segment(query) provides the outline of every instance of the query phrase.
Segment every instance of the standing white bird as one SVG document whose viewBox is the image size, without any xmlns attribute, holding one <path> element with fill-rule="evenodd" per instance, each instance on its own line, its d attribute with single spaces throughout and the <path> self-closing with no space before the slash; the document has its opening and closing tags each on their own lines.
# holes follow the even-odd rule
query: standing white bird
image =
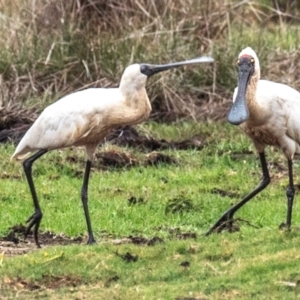
<svg viewBox="0 0 300 300">
<path fill-rule="evenodd" d="M 121 78 L 120 84 L 118 88 L 93 88 L 77 92 L 64 97 L 58 101 L 46 108 L 30 128 L 20 142 L 11 158 L 22 159 L 28 152 L 37 151 L 34 155 L 24 160 L 23 165 L 26 176 L 32 196 L 35 210 L 32 216 L 27 220 L 28 226 L 25 233 L 25 238 L 33 227 L 36 246 L 40 247 L 38 239 L 38 231 L 42 217 L 42 212 L 35 189 L 32 174 L 32 163 L 47 152 L 51 150 L 73 146 L 84 146 L 86 151 L 87 157 L 86 165 L 81 193 L 81 197 L 88 231 L 88 244 L 96 243 L 92 230 L 88 207 L 88 183 L 92 160 L 97 146 L 110 130 L 121 125 L 132 125 L 137 124 L 147 119 L 151 111 L 151 105 L 145 87 L 147 78 L 156 73 L 181 66 L 192 64 L 213 62 L 214 60 L 209 57 L 201 57 L 190 60 L 162 65 L 138 64 L 131 65 L 126 68 Z"/>
<path fill-rule="evenodd" d="M 279 147 L 283 152 L 287 159 L 288 164 L 289 184 L 286 191 L 287 201 L 287 211 L 286 224 L 282 224 L 289 230 L 291 225 L 292 211 L 295 190 L 293 180 L 293 155 L 300 152 L 300 93 L 294 89 L 286 85 L 265 80 L 260 80 L 260 67 L 258 58 L 255 52 L 249 46 L 240 52 L 237 63 L 239 70 L 239 75 L 238 86 L 234 91 L 232 107 L 228 114 L 227 118 L 230 123 L 234 125 L 240 125 L 241 129 L 250 137 L 259 155 L 262 169 L 262 180 L 258 186 L 238 203 L 225 212 L 206 234 L 207 235 L 217 230 L 222 229 L 227 226 L 232 227 L 233 216 L 235 212 L 266 187 L 270 182 L 270 177 L 264 151 L 267 145 Z"/>
</svg>

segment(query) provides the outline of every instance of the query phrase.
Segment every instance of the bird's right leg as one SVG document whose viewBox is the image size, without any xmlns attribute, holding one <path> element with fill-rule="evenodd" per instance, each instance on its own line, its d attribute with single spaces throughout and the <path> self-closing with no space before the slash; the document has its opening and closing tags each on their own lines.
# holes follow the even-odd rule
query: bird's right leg
<svg viewBox="0 0 300 300">
<path fill-rule="evenodd" d="M 216 231 L 222 229 L 228 225 L 231 226 L 232 222 L 233 216 L 238 209 L 239 209 L 267 186 L 270 182 L 270 178 L 267 163 L 266 161 L 264 152 L 260 153 L 259 153 L 261 164 L 263 176 L 262 180 L 256 188 L 246 196 L 239 202 L 226 211 L 221 217 L 209 230 L 205 235 L 207 236 Z"/>
<path fill-rule="evenodd" d="M 94 237 L 92 229 L 91 224 L 88 207 L 88 185 L 90 172 L 91 166 L 91 161 L 89 160 L 87 160 L 86 164 L 86 168 L 85 170 L 83 183 L 81 193 L 81 198 L 85 215 L 87 226 L 88 231 L 88 235 L 89 235 L 87 244 L 95 244 L 96 242 L 95 238 Z"/>
<path fill-rule="evenodd" d="M 33 226 L 34 226 L 34 236 L 37 247 L 41 248 L 40 247 L 40 245 L 38 241 L 38 231 L 39 227 L 42 217 L 42 213 L 38 200 L 33 181 L 32 176 L 32 163 L 48 151 L 43 149 L 42 149 L 27 159 L 23 161 L 23 166 L 28 183 L 31 193 L 34 205 L 35 211 L 33 214 L 26 222 L 29 223 L 25 233 L 25 239 Z"/>
<path fill-rule="evenodd" d="M 285 228 L 288 230 L 290 230 L 291 225 L 292 213 L 293 204 L 295 191 L 293 179 L 293 164 L 292 159 L 288 159 L 288 163 L 289 179 L 289 184 L 286 191 L 287 201 L 287 214 L 286 223 L 284 223 L 280 224 L 279 228 L 281 229 Z"/>
</svg>

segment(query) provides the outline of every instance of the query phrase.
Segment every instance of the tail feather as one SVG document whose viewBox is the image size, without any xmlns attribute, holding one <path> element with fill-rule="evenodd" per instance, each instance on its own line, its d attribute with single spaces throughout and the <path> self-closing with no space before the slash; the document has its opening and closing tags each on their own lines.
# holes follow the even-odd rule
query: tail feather
<svg viewBox="0 0 300 300">
<path fill-rule="evenodd" d="M 14 153 L 11 157 L 10 159 L 11 161 L 15 159 L 16 160 L 23 160 L 29 153 L 30 152 L 33 150 L 27 146 L 21 150 L 20 151 L 18 146 Z"/>
</svg>

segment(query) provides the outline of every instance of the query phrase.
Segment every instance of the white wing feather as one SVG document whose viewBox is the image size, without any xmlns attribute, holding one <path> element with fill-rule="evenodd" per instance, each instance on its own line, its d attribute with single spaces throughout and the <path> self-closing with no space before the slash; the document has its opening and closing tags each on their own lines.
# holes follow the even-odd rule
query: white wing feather
<svg viewBox="0 0 300 300">
<path fill-rule="evenodd" d="M 92 122 L 101 124 L 101 120 L 114 109 L 122 97 L 119 93 L 118 89 L 113 88 L 109 89 L 105 88 L 96 88 L 81 91 L 68 95 L 49 106 L 45 109 L 27 132 L 18 145 L 12 157 L 20 159 L 27 153 L 39 149 L 48 149 L 48 150 L 68 147 L 73 145 L 90 131 Z M 94 141 L 96 143 L 101 141 Z"/>
</svg>

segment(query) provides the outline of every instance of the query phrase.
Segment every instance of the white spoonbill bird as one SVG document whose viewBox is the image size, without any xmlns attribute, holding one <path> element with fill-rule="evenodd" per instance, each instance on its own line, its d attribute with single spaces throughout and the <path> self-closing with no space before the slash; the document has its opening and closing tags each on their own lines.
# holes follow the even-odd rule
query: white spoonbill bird
<svg viewBox="0 0 300 300">
<path fill-rule="evenodd" d="M 95 241 L 90 220 L 88 206 L 88 184 L 91 165 L 96 148 L 102 139 L 106 136 L 109 131 L 117 126 L 124 125 L 132 125 L 137 124 L 147 119 L 151 111 L 151 105 L 145 87 L 147 78 L 156 73 L 185 65 L 203 63 L 209 63 L 215 61 L 209 57 L 199 57 L 194 59 L 173 63 L 161 65 L 141 64 L 134 64 L 127 67 L 123 74 L 118 88 L 92 88 L 70 94 L 49 106 L 43 111 L 21 140 L 12 156 L 12 159 L 21 159 L 25 157 L 28 152 L 37 151 L 32 156 L 23 161 L 23 166 L 33 200 L 34 208 L 34 212 L 27 221 L 28 225 L 25 234 L 25 239 L 32 227 L 34 230 L 34 236 L 37 247 L 41 247 L 38 240 L 38 231 L 42 217 L 42 211 L 40 207 L 32 176 L 32 163 L 47 152 L 51 150 L 73 146 L 84 146 L 86 152 L 87 158 L 81 193 L 81 197 L 87 225 L 88 235 L 88 244 L 93 244 Z"/>
<path fill-rule="evenodd" d="M 293 155 L 300 152 L 300 93 L 294 89 L 286 85 L 265 80 L 260 80 L 260 67 L 258 57 L 252 48 L 248 47 L 240 52 L 237 63 L 239 71 L 238 82 L 238 87 L 235 89 L 233 97 L 233 104 L 228 114 L 227 118 L 230 123 L 234 125 L 239 125 L 242 130 L 250 137 L 259 155 L 262 169 L 262 179 L 258 186 L 240 201 L 225 212 L 206 234 L 207 235 L 219 229 L 223 229 L 227 225 L 232 226 L 232 221 L 234 213 L 261 191 L 266 188 L 270 181 L 269 173 L 264 150 L 269 145 L 279 147 L 287 158 L 289 182 L 286 192 L 287 200 L 287 214 L 285 227 L 289 230 L 291 225 L 292 211 L 295 190 L 293 180 Z"/>
</svg>

